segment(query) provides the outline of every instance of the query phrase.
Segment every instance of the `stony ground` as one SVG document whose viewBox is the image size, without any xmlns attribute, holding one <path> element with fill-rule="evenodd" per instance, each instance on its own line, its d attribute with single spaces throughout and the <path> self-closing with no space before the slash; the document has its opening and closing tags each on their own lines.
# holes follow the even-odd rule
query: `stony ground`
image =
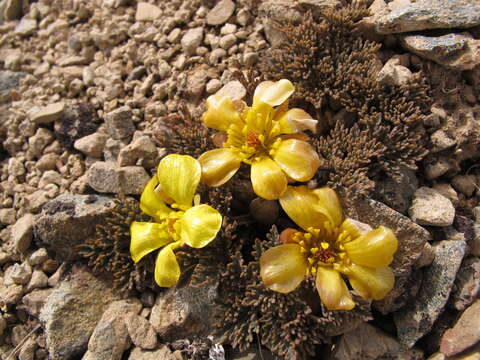
<svg viewBox="0 0 480 360">
<path fill-rule="evenodd" d="M 94 225 L 116 207 L 112 195 L 139 195 L 165 150 L 159 133 L 167 120 L 185 104 L 195 117 L 202 113 L 205 98 L 227 85 L 226 91 L 239 94 L 246 91 L 232 76 L 235 70 L 256 67 L 264 51 L 283 40 L 273 21 L 341 5 L 340 0 L 242 1 L 173 0 L 140 2 L 125 0 L 0 0 L 0 358 L 4 360 L 63 359 L 188 359 L 188 341 L 206 322 L 195 318 L 195 306 L 183 304 L 195 296 L 208 298 L 208 293 L 159 292 L 146 289 L 125 300 L 108 281 L 93 275 L 86 265 L 78 261 L 76 247 L 94 232 Z M 407 185 L 391 190 L 398 203 L 405 204 L 402 215 L 383 204 L 371 201 L 357 216 L 364 222 L 380 221 L 395 230 L 405 250 L 396 261 L 397 290 L 411 294 L 376 306 L 386 326 L 364 323 L 335 339 L 334 359 L 479 359 L 480 321 L 480 207 L 477 207 L 480 179 L 479 155 L 480 133 L 480 3 L 469 0 L 375 0 L 371 6 L 371 17 L 363 20 L 364 35 L 382 43 L 378 82 L 401 85 L 422 68 L 432 86 L 433 104 L 424 124 L 430 137 L 430 149 Z M 210 351 L 210 359 L 261 359 L 257 347 L 237 355 L 204 336 L 202 345 Z M 273 356 L 265 349 L 262 359 Z M 166 344 L 176 342 L 181 351 Z"/>
</svg>

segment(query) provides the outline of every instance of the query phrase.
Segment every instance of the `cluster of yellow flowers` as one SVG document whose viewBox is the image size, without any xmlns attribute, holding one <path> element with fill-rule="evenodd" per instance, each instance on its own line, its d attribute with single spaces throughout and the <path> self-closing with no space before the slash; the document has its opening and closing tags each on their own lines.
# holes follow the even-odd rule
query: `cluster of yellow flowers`
<svg viewBox="0 0 480 360">
<path fill-rule="evenodd" d="M 333 189 L 323 188 L 312 190 L 304 186 L 290 186 L 288 182 L 305 182 L 312 178 L 320 165 L 320 158 L 308 142 L 308 137 L 303 131 L 308 129 L 315 133 L 317 121 L 300 108 L 288 109 L 288 99 L 295 90 L 290 81 L 284 79 L 276 82 L 265 81 L 259 84 L 255 91 L 252 106 L 248 107 L 243 101 L 234 101 L 227 95 L 212 95 L 207 100 L 207 109 L 202 118 L 205 125 L 226 133 L 223 147 L 203 153 L 197 160 L 189 156 L 174 154 L 166 156 L 159 164 L 157 172 L 144 189 L 140 201 L 141 210 L 152 217 L 155 222 L 134 222 L 131 226 L 131 255 L 135 263 L 147 254 L 160 248 L 155 267 L 155 280 L 160 287 L 171 287 L 179 281 L 181 271 L 174 253 L 175 249 L 185 244 L 195 248 L 202 248 L 214 240 L 222 224 L 222 214 L 208 205 L 199 204 L 199 196 L 195 194 L 200 181 L 210 186 L 219 186 L 227 182 L 236 172 L 242 163 L 250 164 L 252 185 L 256 195 L 269 200 L 278 200 L 286 213 L 303 230 L 285 229 L 280 236 L 282 244 L 266 251 L 260 258 L 260 275 L 265 286 L 275 291 L 286 293 L 293 291 L 307 276 L 314 276 L 320 299 L 329 310 L 348 310 L 356 306 L 342 275 L 347 277 L 353 290 L 364 299 L 382 299 L 393 288 L 394 276 L 389 266 L 397 247 L 397 239 L 390 229 L 382 227 L 373 230 L 351 219 L 344 219 L 339 199 Z"/>
</svg>

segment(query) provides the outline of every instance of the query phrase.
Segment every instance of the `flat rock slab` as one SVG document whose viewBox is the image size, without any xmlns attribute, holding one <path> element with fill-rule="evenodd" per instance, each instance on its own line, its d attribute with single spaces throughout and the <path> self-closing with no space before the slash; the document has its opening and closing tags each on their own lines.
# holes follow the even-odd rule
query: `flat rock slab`
<svg viewBox="0 0 480 360">
<path fill-rule="evenodd" d="M 423 30 L 436 29 L 468 28 L 480 25 L 480 2 L 477 0 L 419 0 L 396 8 L 387 14 L 377 18 L 376 23 L 376 28 L 379 33 L 384 34 L 392 34 Z"/>
<path fill-rule="evenodd" d="M 37 215 L 34 227 L 34 232 L 36 240 L 44 244 L 46 248 L 55 253 L 56 257 L 60 260 L 73 260 L 78 256 L 75 247 L 83 242 L 89 237 L 95 234 L 96 224 L 101 224 L 108 215 L 110 215 L 115 204 L 112 198 L 104 196 L 90 195 L 81 195 L 63 194 L 45 204 L 41 213 Z"/>
<path fill-rule="evenodd" d="M 50 104 L 46 106 L 31 114 L 30 119 L 33 122 L 37 124 L 45 124 L 53 122 L 59 119 L 62 115 L 65 108 L 65 103 L 61 102 Z"/>
<path fill-rule="evenodd" d="M 472 69 L 480 63 L 480 41 L 473 38 L 470 34 L 464 33 L 453 33 L 440 36 L 409 35 L 401 37 L 401 43 L 406 49 L 421 57 L 428 59 L 448 68 L 463 71 Z"/>
<path fill-rule="evenodd" d="M 97 324 L 109 303 L 118 299 L 117 295 L 112 291 L 111 286 L 95 278 L 85 266 L 74 266 L 71 272 L 48 297 L 40 313 L 40 319 L 45 330 L 47 349 L 52 360 L 64 360 L 77 359 L 86 351 L 88 342 Z"/>
<path fill-rule="evenodd" d="M 418 294 L 412 302 L 405 307 L 394 314 L 394 321 L 397 327 L 398 337 L 400 342 L 410 347 L 414 345 L 418 340 L 428 332 L 444 308 L 448 299 L 458 270 L 462 261 L 465 251 L 466 243 L 463 241 L 452 241 L 446 240 L 433 245 L 435 258 L 431 265 L 425 269 L 423 282 Z"/>
</svg>

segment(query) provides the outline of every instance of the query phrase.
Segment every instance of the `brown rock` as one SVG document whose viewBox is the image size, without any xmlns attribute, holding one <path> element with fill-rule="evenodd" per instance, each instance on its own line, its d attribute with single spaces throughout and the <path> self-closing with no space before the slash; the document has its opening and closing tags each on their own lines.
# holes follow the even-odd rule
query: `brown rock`
<svg viewBox="0 0 480 360">
<path fill-rule="evenodd" d="M 19 253 L 24 253 L 30 246 L 33 234 L 34 216 L 29 213 L 18 219 L 11 229 L 11 240 L 13 244 L 14 249 Z"/>
<path fill-rule="evenodd" d="M 53 289 L 38 289 L 40 290 L 35 290 L 26 295 L 22 299 L 22 304 L 21 308 L 27 311 L 27 313 L 35 317 L 38 317 L 42 308 L 46 301 L 49 295 L 52 293 Z"/>
<path fill-rule="evenodd" d="M 143 167 L 135 166 L 117 167 L 115 163 L 111 162 L 96 162 L 91 166 L 87 172 L 87 180 L 89 185 L 95 190 L 102 193 L 141 194 L 145 186 L 148 182 L 150 178 Z"/>
<path fill-rule="evenodd" d="M 66 105 L 62 102 L 51 104 L 46 106 L 37 111 L 30 116 L 31 121 L 37 124 L 45 124 L 53 122 L 57 120 L 62 116 L 65 106 Z"/>
<path fill-rule="evenodd" d="M 162 345 L 158 350 L 150 351 L 144 350 L 138 347 L 134 348 L 130 354 L 128 360 L 179 360 L 169 349 L 166 345 Z"/>
<path fill-rule="evenodd" d="M 139 347 L 143 349 L 155 349 L 158 343 L 156 333 L 154 329 L 150 323 L 143 317 L 133 313 L 129 313 L 125 318 L 125 322 L 127 327 L 128 333 L 134 345 Z"/>
<path fill-rule="evenodd" d="M 415 193 L 412 205 L 409 210 L 409 215 L 412 220 L 421 225 L 440 226 L 449 226 L 453 224 L 455 213 L 455 209 L 452 204 L 451 201 L 433 189 L 426 187 L 420 187 Z"/>
<path fill-rule="evenodd" d="M 220 25 L 225 23 L 232 15 L 235 9 L 235 3 L 230 0 L 220 0 L 215 6 L 215 7 L 210 10 L 206 17 L 206 21 L 208 25 Z"/>
<path fill-rule="evenodd" d="M 135 16 L 135 20 L 138 21 L 153 21 L 161 17 L 162 13 L 161 9 L 158 7 L 152 4 L 150 4 L 146 2 L 139 2 L 137 6 L 137 8 Z"/>
<path fill-rule="evenodd" d="M 480 293 L 480 259 L 476 257 L 470 257 L 463 261 L 456 278 L 455 282 L 455 286 L 449 301 L 449 305 L 455 309 L 461 311 L 474 302 Z"/>
</svg>

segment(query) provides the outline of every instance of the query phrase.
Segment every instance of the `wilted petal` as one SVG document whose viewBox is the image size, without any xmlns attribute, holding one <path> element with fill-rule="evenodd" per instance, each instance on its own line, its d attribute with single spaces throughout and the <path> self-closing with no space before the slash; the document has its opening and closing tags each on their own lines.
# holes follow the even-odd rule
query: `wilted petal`
<svg viewBox="0 0 480 360">
<path fill-rule="evenodd" d="M 393 231 L 385 227 L 381 226 L 376 229 L 372 230 L 352 241 L 344 244 L 345 249 L 351 261 L 357 264 L 372 267 L 386 267 L 393 261 L 393 255 L 396 251 L 398 246 L 398 241 Z"/>
<path fill-rule="evenodd" d="M 180 209 L 185 210 L 192 206 L 193 198 L 201 177 L 201 167 L 199 162 L 191 156 L 175 154 L 171 154 L 162 159 L 158 167 L 157 175 L 162 191 L 167 195 L 173 199 Z"/>
<path fill-rule="evenodd" d="M 157 284 L 161 287 L 170 287 L 175 285 L 178 281 L 181 273 L 179 265 L 173 250 L 181 245 L 181 241 L 177 241 L 166 246 L 162 248 L 157 257 L 155 267 L 155 280 Z"/>
<path fill-rule="evenodd" d="M 281 169 L 273 160 L 268 157 L 263 157 L 261 160 L 253 162 L 251 166 L 251 179 L 254 192 L 261 197 L 268 200 L 274 200 L 279 198 L 283 194 L 287 187 L 287 178 Z"/>
<path fill-rule="evenodd" d="M 320 160 L 318 155 L 310 145 L 306 142 L 294 139 L 290 139 L 281 142 L 280 145 L 273 155 L 273 159 L 289 177 L 297 181 L 308 181 L 313 177 L 320 165 Z"/>
<path fill-rule="evenodd" d="M 340 201 L 336 193 L 333 189 L 326 187 L 313 190 L 313 193 L 317 196 L 318 200 L 318 206 L 319 210 L 326 215 L 335 227 L 340 226 L 343 220 L 343 215 Z"/>
<path fill-rule="evenodd" d="M 350 266 L 338 268 L 340 271 L 347 276 L 352 287 L 362 298 L 378 300 L 382 299 L 393 289 L 395 278 L 392 270 L 388 267 L 376 268 L 371 268 L 355 264 L 351 264 Z"/>
<path fill-rule="evenodd" d="M 138 262 L 142 258 L 149 253 L 171 242 L 172 240 L 165 228 L 162 224 L 150 222 L 133 222 L 130 226 L 130 232 L 131 236 L 130 249 L 131 256 L 134 262 Z"/>
<path fill-rule="evenodd" d="M 285 79 L 282 79 L 276 82 L 267 81 L 260 83 L 255 90 L 253 101 L 253 107 L 257 107 L 258 103 L 263 103 L 267 104 L 272 107 L 280 105 L 285 101 L 292 95 L 295 90 L 294 86 L 290 81 Z"/>
<path fill-rule="evenodd" d="M 226 131 L 231 124 L 238 121 L 240 117 L 237 107 L 230 97 L 226 95 L 213 95 L 207 98 L 206 105 L 207 109 L 205 113 L 203 114 L 202 119 L 206 126 L 222 131 Z"/>
<path fill-rule="evenodd" d="M 305 277 L 308 266 L 305 258 L 300 250 L 300 246 L 296 244 L 284 244 L 272 248 L 263 253 L 260 259 L 260 275 L 262 280 L 266 287 L 274 291 L 285 293 L 291 292 L 302 282 Z"/>
<path fill-rule="evenodd" d="M 329 310 L 350 310 L 354 308 L 355 304 L 347 287 L 343 279 L 338 271 L 331 268 L 323 267 L 317 267 L 316 283 L 316 287 L 322 302 Z"/>
<path fill-rule="evenodd" d="M 203 153 L 198 159 L 199 163 L 201 164 L 202 174 L 202 182 L 210 186 L 219 186 L 225 183 L 236 173 L 240 166 L 242 160 L 235 150 L 228 148 L 220 148 Z"/>
<path fill-rule="evenodd" d="M 299 108 L 292 108 L 285 113 L 278 119 L 281 129 L 281 134 L 290 134 L 300 132 L 305 130 L 309 130 L 316 134 L 317 120 L 313 119 L 308 113 L 303 110 Z"/>
<path fill-rule="evenodd" d="M 181 230 L 180 237 L 183 242 L 194 248 L 202 248 L 212 241 L 216 236 L 222 224 L 222 217 L 218 211 L 207 205 L 198 205 L 187 210 L 181 218 Z"/>
<path fill-rule="evenodd" d="M 305 186 L 289 186 L 283 195 L 279 199 L 281 206 L 288 215 L 294 222 L 305 230 L 307 230 L 311 227 L 320 229 L 324 227 L 324 224 L 328 219 L 321 210 L 319 212 L 318 201 L 318 197 L 309 189 Z"/>
<path fill-rule="evenodd" d="M 158 184 L 158 179 L 155 175 L 147 184 L 144 189 L 141 196 L 140 201 L 140 208 L 143 212 L 152 217 L 158 218 L 160 215 L 164 215 L 168 214 L 171 210 L 163 201 L 159 195 L 155 191 L 155 189 Z"/>
</svg>

